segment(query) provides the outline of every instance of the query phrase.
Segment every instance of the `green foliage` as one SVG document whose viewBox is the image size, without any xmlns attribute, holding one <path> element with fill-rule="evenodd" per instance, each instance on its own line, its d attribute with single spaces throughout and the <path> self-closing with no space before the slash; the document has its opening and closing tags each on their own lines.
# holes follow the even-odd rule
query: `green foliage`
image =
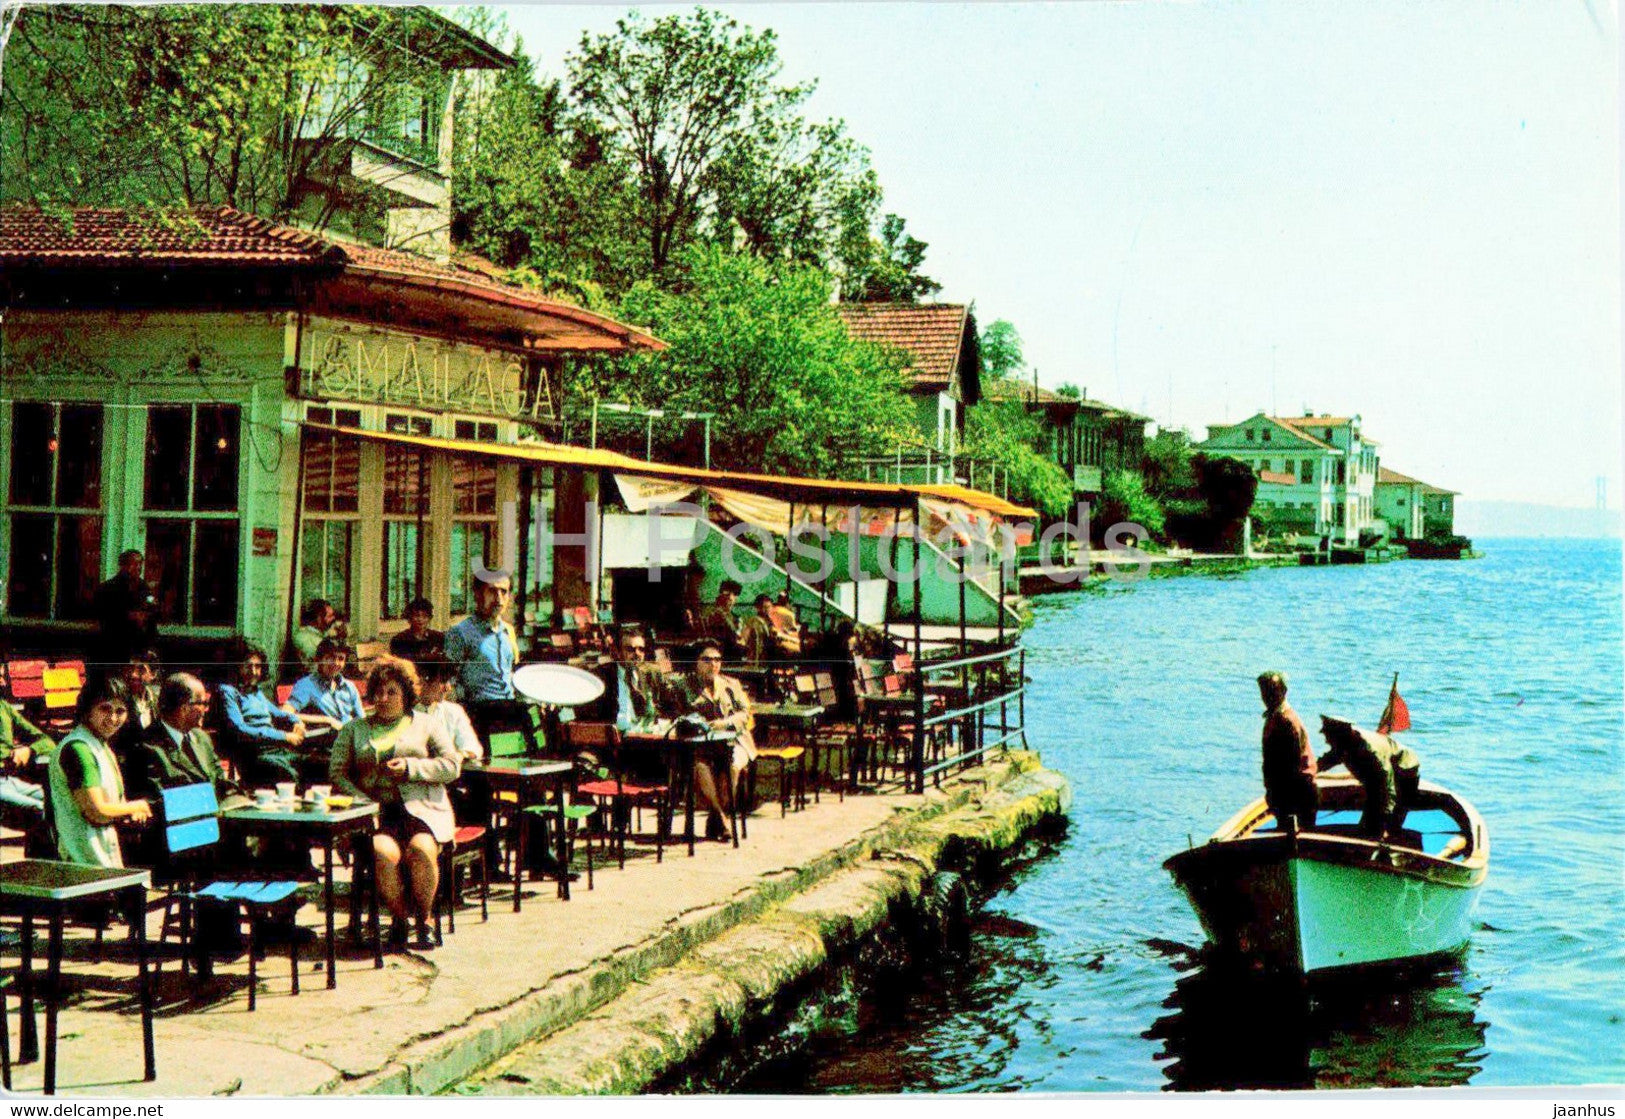
<svg viewBox="0 0 1625 1119">
<path fill-rule="evenodd" d="M 1163 498 L 1168 498 L 1192 492 L 1196 485 L 1196 474 L 1192 463 L 1193 453 L 1188 435 L 1182 431 L 1161 430 L 1145 444 L 1140 471 L 1144 478 L 1148 491 Z"/>
<path fill-rule="evenodd" d="M 1001 319 L 993 322 L 983 329 L 979 339 L 983 377 L 1000 380 L 1021 374 L 1025 366 L 1021 338 L 1011 322 Z"/>
<path fill-rule="evenodd" d="M 0 197 L 44 204 L 141 206 L 223 203 L 272 218 L 300 217 L 320 227 L 333 216 L 333 201 L 309 197 L 306 186 L 335 154 L 326 140 L 398 130 L 409 99 L 444 97 L 445 76 L 423 56 L 400 46 L 407 37 L 437 34 L 438 18 L 417 9 L 248 4 L 144 6 L 31 6 L 20 14 L 7 46 L 0 99 Z"/>
<path fill-rule="evenodd" d="M 668 351 L 582 369 L 574 387 L 578 394 L 666 409 L 716 412 L 712 461 L 736 469 L 834 476 L 875 447 L 889 444 L 910 424 L 911 414 L 898 357 L 879 347 L 851 339 L 830 301 L 830 280 L 824 273 L 803 265 L 765 260 L 699 244 L 685 251 L 677 262 L 677 283 L 668 289 L 646 281 L 633 287 L 619 308 L 623 319 L 646 324 L 671 346 Z"/>
<path fill-rule="evenodd" d="M 1064 399 L 1075 400 L 1079 400 L 1083 398 L 1082 390 L 1074 383 L 1067 382 L 1060 385 L 1055 389 L 1056 395 Z"/>
<path fill-rule="evenodd" d="M 1146 495 L 1162 504 L 1167 537 L 1203 551 L 1234 550 L 1240 546 L 1242 527 L 1256 492 L 1257 480 L 1251 469 L 1239 461 L 1194 451 L 1185 431 L 1161 431 L 1146 444 L 1141 469 Z"/>
<path fill-rule="evenodd" d="M 885 215 L 877 238 L 870 234 L 867 217 L 853 212 L 847 222 L 839 253 L 843 283 L 843 299 L 850 302 L 893 302 L 912 303 L 941 291 L 941 285 L 921 272 L 928 245 L 906 232 L 904 219 L 895 214 Z"/>
<path fill-rule="evenodd" d="M 1092 518 L 1094 528 L 1097 533 L 1106 531 L 1115 523 L 1128 522 L 1140 525 L 1155 539 L 1162 539 L 1166 528 L 1164 508 L 1159 500 L 1147 490 L 1143 477 L 1138 472 L 1130 470 L 1108 469 L 1103 477 L 1101 501 Z"/>
<path fill-rule="evenodd" d="M 969 410 L 963 449 L 971 458 L 996 465 L 1000 474 L 1008 477 L 1010 498 L 1027 502 L 1051 519 L 1070 513 L 1073 493 L 1071 481 L 1064 472 L 1049 456 L 1038 449 L 1043 445 L 1043 431 L 1039 419 L 1018 401 L 998 402 L 987 400 Z"/>
<path fill-rule="evenodd" d="M 584 36 L 568 63 L 571 92 L 582 121 L 602 148 L 605 160 L 628 170 L 629 217 L 638 242 L 637 274 L 659 280 L 683 248 L 704 238 L 731 244 L 736 236 L 761 255 L 825 264 L 831 260 L 848 225 L 855 222 L 866 229 L 879 202 L 879 189 L 865 149 L 847 136 L 843 122 L 808 123 L 799 113 L 815 85 L 780 83 L 781 64 L 773 31 L 755 31 L 716 11 L 698 7 L 688 15 L 671 14 L 651 21 L 636 12 L 617 22 L 614 33 Z"/>
</svg>

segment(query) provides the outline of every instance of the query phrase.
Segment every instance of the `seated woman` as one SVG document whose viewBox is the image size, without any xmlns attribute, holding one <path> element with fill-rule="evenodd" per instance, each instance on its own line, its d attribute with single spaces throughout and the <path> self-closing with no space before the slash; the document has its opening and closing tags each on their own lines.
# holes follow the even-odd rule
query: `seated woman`
<svg viewBox="0 0 1625 1119">
<path fill-rule="evenodd" d="M 714 730 L 733 730 L 737 732 L 733 747 L 728 778 L 724 783 L 709 762 L 697 761 L 693 775 L 697 797 L 709 808 L 706 833 L 708 839 L 725 839 L 729 835 L 724 821 L 737 790 L 739 778 L 756 756 L 756 749 L 751 732 L 754 724 L 750 702 L 739 680 L 721 674 L 723 652 L 720 642 L 708 639 L 698 643 L 694 670 L 683 679 L 679 692 L 683 712 L 699 715 Z"/>
<path fill-rule="evenodd" d="M 151 807 L 146 800 L 126 800 L 122 773 L 109 745 L 126 721 L 126 710 L 110 680 L 99 679 L 82 688 L 77 703 L 77 723 L 54 751 L 48 769 L 52 817 L 57 836 L 58 854 L 63 861 L 113 868 L 125 866 L 115 824 L 145 824 L 151 817 Z"/>
<path fill-rule="evenodd" d="M 305 736 L 304 724 L 297 716 L 274 705 L 263 689 L 268 676 L 268 658 L 265 651 L 250 641 L 236 642 L 232 650 L 230 680 L 218 687 L 222 724 L 221 731 L 223 751 L 241 767 L 243 781 L 249 785 L 266 785 L 299 780 L 295 752 L 303 743 Z"/>
<path fill-rule="evenodd" d="M 457 752 L 464 761 L 478 762 L 484 759 L 484 745 L 476 735 L 466 710 L 451 698 L 457 667 L 441 653 L 431 653 L 423 656 L 414 663 L 420 677 L 416 710 L 439 722 L 451 740 Z"/>
<path fill-rule="evenodd" d="M 341 643 L 331 638 L 322 639 L 316 650 L 312 672 L 295 683 L 288 702 L 305 722 L 338 728 L 364 715 L 361 697 L 355 686 L 342 675 L 349 654 Z"/>
<path fill-rule="evenodd" d="M 158 690 L 156 684 L 161 662 L 155 650 L 144 648 L 132 649 L 123 663 L 113 668 L 115 689 L 127 711 L 126 721 L 118 737 L 112 744 L 115 755 L 123 762 L 128 758 L 131 748 L 138 742 L 157 716 Z"/>
<path fill-rule="evenodd" d="M 429 949 L 435 946 L 428 927 L 438 886 L 439 845 L 453 838 L 455 822 L 446 787 L 460 776 L 460 758 L 440 721 L 413 710 L 418 698 L 418 678 L 411 664 L 395 657 L 382 657 L 367 678 L 367 693 L 374 713 L 345 724 L 333 746 L 328 776 L 336 792 L 370 798 L 380 803 L 380 824 L 372 839 L 379 898 L 395 918 L 389 942 L 396 947 L 406 946 L 409 914 L 416 919 L 416 949 Z M 410 884 L 410 900 L 402 881 L 403 861 Z"/>
</svg>

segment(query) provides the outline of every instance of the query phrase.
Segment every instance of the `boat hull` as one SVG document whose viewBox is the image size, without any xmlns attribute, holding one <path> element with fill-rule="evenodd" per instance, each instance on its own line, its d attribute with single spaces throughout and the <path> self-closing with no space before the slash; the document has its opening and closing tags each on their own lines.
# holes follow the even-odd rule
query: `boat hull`
<svg viewBox="0 0 1625 1119">
<path fill-rule="evenodd" d="M 1481 818 L 1469 803 L 1440 787 L 1423 782 L 1407 815 L 1400 840 L 1377 841 L 1359 833 L 1363 792 L 1351 778 L 1319 782 L 1321 808 L 1314 830 L 1283 834 L 1262 798 L 1243 808 L 1204 844 L 1176 854 L 1164 864 L 1190 902 L 1217 951 L 1250 958 L 1267 969 L 1309 975 L 1376 964 L 1401 963 L 1458 952 L 1469 942 L 1474 909 L 1488 869 L 1489 839 Z"/>
<path fill-rule="evenodd" d="M 1170 861 L 1176 878 L 1217 950 L 1254 959 L 1269 969 L 1312 974 L 1353 966 L 1406 961 L 1458 952 L 1468 943 L 1481 881 L 1450 882 L 1375 861 L 1363 867 L 1325 856 L 1285 836 L 1199 848 Z"/>
</svg>

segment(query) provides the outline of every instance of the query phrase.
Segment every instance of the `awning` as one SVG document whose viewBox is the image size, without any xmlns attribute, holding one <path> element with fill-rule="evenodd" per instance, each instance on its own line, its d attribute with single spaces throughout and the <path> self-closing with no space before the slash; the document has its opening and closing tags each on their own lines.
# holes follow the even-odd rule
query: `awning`
<svg viewBox="0 0 1625 1119">
<path fill-rule="evenodd" d="M 995 530 L 1001 523 L 1036 520 L 1037 513 L 991 494 L 955 485 L 910 486 L 707 470 L 639 460 L 612 451 L 548 443 L 509 444 L 459 440 L 308 423 L 309 428 L 357 438 L 504 461 L 556 467 L 603 470 L 613 473 L 632 512 L 678 501 L 703 488 L 736 518 L 784 535 L 791 524 L 821 520 L 833 531 L 845 531 L 855 509 L 866 535 L 885 531 L 887 525 L 912 525 L 915 508 L 924 505 L 932 517 L 928 532 L 948 522 L 970 527 L 986 521 Z"/>
<path fill-rule="evenodd" d="M 384 432 L 306 422 L 307 428 L 378 442 L 392 443 L 497 460 L 551 466 L 608 470 L 619 474 L 684 483 L 691 487 L 717 486 L 763 495 L 799 505 L 851 505 L 912 509 L 918 497 L 917 487 L 708 470 L 640 460 L 611 451 L 548 443 L 493 443 Z"/>
</svg>

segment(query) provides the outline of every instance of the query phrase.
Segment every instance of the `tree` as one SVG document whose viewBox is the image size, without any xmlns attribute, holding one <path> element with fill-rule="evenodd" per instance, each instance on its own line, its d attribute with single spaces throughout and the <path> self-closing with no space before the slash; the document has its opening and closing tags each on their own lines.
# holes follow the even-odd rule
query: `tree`
<svg viewBox="0 0 1625 1119">
<path fill-rule="evenodd" d="M 1103 479 L 1101 500 L 1092 519 L 1092 530 L 1098 536 L 1103 536 L 1112 525 L 1122 522 L 1138 524 L 1154 539 L 1162 539 L 1166 526 L 1164 509 L 1157 497 L 1147 491 L 1143 477 L 1137 471 L 1108 468 Z"/>
<path fill-rule="evenodd" d="M 628 165 L 611 157 L 568 102 L 558 81 L 535 81 L 521 43 L 515 47 L 516 65 L 499 73 L 491 85 L 469 82 L 459 91 L 453 194 L 455 241 L 544 288 L 598 309 L 608 309 L 607 291 L 623 291 L 641 275 L 630 216 L 633 204 Z"/>
<path fill-rule="evenodd" d="M 1021 339 L 1014 326 L 1008 320 L 999 319 L 989 324 L 982 332 L 979 340 L 983 376 L 992 379 L 1004 379 L 1019 375 L 1025 367 Z"/>
<path fill-rule="evenodd" d="M 979 404 L 968 413 L 963 451 L 970 458 L 996 466 L 1008 479 L 1011 497 L 1030 503 L 1047 517 L 1058 518 L 1070 513 L 1073 491 L 1071 481 L 1057 464 L 1038 449 L 1043 444 L 1043 432 L 1040 420 L 1019 401 L 998 402 L 989 400 Z"/>
<path fill-rule="evenodd" d="M 830 301 L 830 279 L 819 270 L 791 262 L 771 261 L 709 245 L 689 247 L 676 262 L 675 283 L 668 290 L 648 281 L 636 285 L 621 302 L 621 318 L 647 325 L 671 347 L 663 354 L 638 356 L 581 370 L 572 388 L 581 399 L 596 397 L 663 409 L 713 413 L 712 460 L 737 469 L 836 477 L 876 447 L 893 443 L 912 421 L 899 356 L 881 347 L 851 339 Z"/>
<path fill-rule="evenodd" d="M 31 6 L 19 16 L 8 45 L 0 99 L 0 197 L 49 205 L 166 206 L 223 203 L 278 220 L 295 215 L 319 229 L 333 218 L 337 200 L 310 192 L 310 183 L 330 178 L 342 156 L 338 141 L 393 127 L 416 115 L 415 96 L 431 104 L 445 93 L 445 74 L 414 45 L 447 31 L 439 17 L 420 9 L 245 4 L 172 6 Z"/>
<path fill-rule="evenodd" d="M 877 237 L 871 235 L 866 219 L 853 221 L 848 224 L 841 250 L 842 298 L 850 302 L 897 302 L 912 303 L 940 292 L 942 285 L 920 272 L 928 246 L 906 232 L 904 219 L 895 214 L 886 214 Z"/>
<path fill-rule="evenodd" d="M 1064 399 L 1073 400 L 1081 400 L 1083 397 L 1083 391 L 1074 383 L 1066 382 L 1058 386 L 1055 391 L 1057 396 Z"/>
<path fill-rule="evenodd" d="M 650 22 L 637 12 L 618 21 L 613 34 L 583 35 L 578 51 L 567 60 L 572 97 L 616 158 L 623 159 L 633 174 L 634 218 L 643 242 L 643 275 L 660 278 L 677 253 L 697 236 L 720 191 L 723 164 L 748 144 L 757 126 L 788 114 L 808 97 L 812 87 L 777 84 L 781 67 L 773 31 L 755 32 L 718 12 L 697 7 L 689 16 L 669 15 Z"/>
</svg>

